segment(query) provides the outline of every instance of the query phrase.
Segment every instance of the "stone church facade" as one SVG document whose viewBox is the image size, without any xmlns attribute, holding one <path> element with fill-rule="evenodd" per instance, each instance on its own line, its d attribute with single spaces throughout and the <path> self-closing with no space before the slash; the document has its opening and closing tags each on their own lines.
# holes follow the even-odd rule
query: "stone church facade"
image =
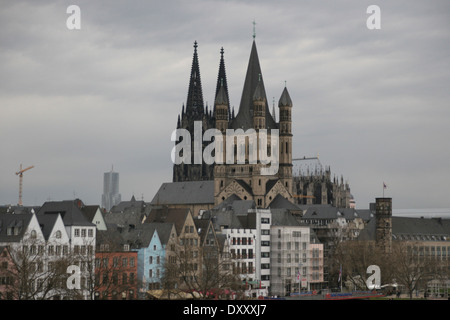
<svg viewBox="0 0 450 320">
<path fill-rule="evenodd" d="M 204 105 L 197 48 L 199 47 L 195 41 L 187 100 L 177 121 L 177 129 L 186 129 L 191 135 L 191 147 L 198 146 L 199 142 L 194 140 L 194 129 L 201 123 L 202 136 L 208 129 L 216 129 L 217 134 L 221 136 L 220 142 L 216 143 L 214 153 L 219 152 L 220 158 L 214 154 L 216 161 L 210 165 L 203 160 L 200 163 L 194 159 L 194 151 L 191 152 L 191 160 L 173 165 L 173 182 L 199 181 L 203 180 L 214 181 L 214 203 L 217 205 L 234 194 L 243 200 L 254 200 L 257 206 L 261 208 L 267 208 L 278 194 L 293 202 L 292 193 L 293 184 L 292 175 L 292 103 L 287 87 L 283 90 L 278 101 L 279 121 L 275 120 L 275 109 L 271 115 L 267 98 L 255 40 L 253 41 L 238 113 L 231 110 L 225 66 L 223 48 L 221 52 L 214 104 L 212 109 Z M 202 151 L 212 142 L 202 142 Z M 232 161 L 228 161 L 227 156 L 231 151 Z M 274 170 L 268 174 L 266 170 L 272 166 Z M 266 164 L 262 158 L 272 160 Z M 265 142 L 267 143 L 267 152 L 260 147 L 266 148 Z M 227 134 L 234 131 L 233 137 Z"/>
</svg>

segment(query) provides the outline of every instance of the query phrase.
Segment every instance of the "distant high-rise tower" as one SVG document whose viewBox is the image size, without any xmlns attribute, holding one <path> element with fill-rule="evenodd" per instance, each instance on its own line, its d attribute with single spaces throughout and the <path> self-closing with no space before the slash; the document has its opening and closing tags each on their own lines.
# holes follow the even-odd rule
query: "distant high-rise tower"
<svg viewBox="0 0 450 320">
<path fill-rule="evenodd" d="M 108 211 L 115 205 L 121 202 L 121 195 L 119 192 L 119 173 L 113 171 L 113 167 L 110 172 L 104 173 L 104 182 L 102 200 L 102 207 Z"/>
</svg>

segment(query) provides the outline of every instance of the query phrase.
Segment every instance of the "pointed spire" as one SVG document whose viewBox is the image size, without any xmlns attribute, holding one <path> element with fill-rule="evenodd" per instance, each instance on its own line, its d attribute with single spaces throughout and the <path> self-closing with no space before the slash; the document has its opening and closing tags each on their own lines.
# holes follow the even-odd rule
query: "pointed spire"
<svg viewBox="0 0 450 320">
<path fill-rule="evenodd" d="M 221 79 L 221 85 L 217 94 L 216 93 L 215 105 L 227 105 L 229 110 L 229 106 L 227 94 L 225 88 L 223 84 L 223 79 Z"/>
<path fill-rule="evenodd" d="M 220 60 L 216 89 L 215 96 L 217 100 L 217 98 L 222 86 L 223 88 L 224 93 L 222 93 L 226 96 L 221 98 L 223 100 L 227 99 L 225 104 L 226 104 L 228 108 L 228 113 L 230 116 L 230 110 L 228 89 L 226 73 L 224 58 L 224 51 L 223 46 L 220 51 L 221 56 Z"/>
<path fill-rule="evenodd" d="M 292 101 L 288 92 L 287 88 L 285 87 L 280 98 L 279 103 L 279 107 L 284 106 L 288 106 L 292 107 L 293 106 Z"/>
<path fill-rule="evenodd" d="M 275 98 L 274 96 L 273 101 L 272 116 L 275 122 L 276 122 L 276 118 L 275 103 Z"/>
<path fill-rule="evenodd" d="M 198 45 L 196 40 L 194 43 L 194 51 L 192 64 L 190 78 L 186 107 L 186 113 L 190 114 L 191 113 L 198 113 L 203 114 L 204 108 L 202 89 L 200 71 L 197 50 Z"/>
<path fill-rule="evenodd" d="M 265 101 L 266 127 L 268 129 L 276 128 L 277 126 L 270 113 L 269 107 L 267 103 L 266 93 L 264 85 L 264 81 L 260 65 L 255 41 L 253 41 L 245 79 L 238 113 L 234 122 L 233 120 L 232 127 L 235 129 L 240 128 L 247 129 L 253 127 L 253 98 L 256 88 L 260 81 L 260 95 L 264 97 Z"/>
<path fill-rule="evenodd" d="M 262 84 L 261 78 L 261 74 L 260 73 L 257 85 L 255 91 L 253 95 L 253 101 L 264 101 L 265 97 L 265 92 L 264 88 Z"/>
</svg>

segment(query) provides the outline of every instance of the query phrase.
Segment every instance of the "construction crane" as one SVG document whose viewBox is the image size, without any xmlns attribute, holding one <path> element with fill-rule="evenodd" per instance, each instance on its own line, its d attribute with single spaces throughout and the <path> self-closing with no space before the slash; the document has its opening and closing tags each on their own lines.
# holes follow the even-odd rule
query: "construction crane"
<svg viewBox="0 0 450 320">
<path fill-rule="evenodd" d="M 20 166 L 20 170 L 15 174 L 19 176 L 19 201 L 18 205 L 21 206 L 22 206 L 22 192 L 23 178 L 23 174 L 24 172 L 33 168 L 35 167 L 33 166 L 31 166 L 24 169 L 22 169 L 22 163 Z"/>
</svg>

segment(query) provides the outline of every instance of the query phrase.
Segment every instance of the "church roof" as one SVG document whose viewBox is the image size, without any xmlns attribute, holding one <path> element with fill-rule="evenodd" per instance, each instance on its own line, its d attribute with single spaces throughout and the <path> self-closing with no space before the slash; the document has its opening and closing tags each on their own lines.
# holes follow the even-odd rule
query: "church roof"
<svg viewBox="0 0 450 320">
<path fill-rule="evenodd" d="M 228 106 L 228 100 L 227 93 L 224 86 L 222 84 L 219 89 L 218 93 L 217 93 L 215 101 L 215 105 L 224 105 Z"/>
<path fill-rule="evenodd" d="M 240 128 L 246 130 L 253 127 L 253 100 L 255 92 L 259 82 L 261 82 L 260 86 L 261 94 L 264 98 L 266 102 L 265 104 L 266 110 L 265 112 L 266 116 L 266 129 L 274 129 L 278 127 L 272 116 L 268 107 L 267 100 L 262 73 L 259 60 L 255 41 L 253 41 L 252 47 L 242 94 L 239 110 L 236 118 L 232 121 L 231 126 L 234 130 Z"/>
<path fill-rule="evenodd" d="M 170 204 L 197 204 L 214 203 L 214 180 L 206 180 L 204 181 L 193 181 L 177 182 L 163 183 L 151 202 L 151 204 L 157 205 Z"/>
<path fill-rule="evenodd" d="M 221 48 L 221 56 L 217 81 L 216 88 L 215 96 L 216 98 L 216 104 L 223 104 L 227 105 L 228 109 L 228 115 L 231 115 L 229 101 L 228 87 L 225 67 L 224 56 L 224 50 L 225 49 Z M 217 100 L 218 98 L 219 96 L 219 100 Z"/>
<path fill-rule="evenodd" d="M 288 92 L 287 88 L 285 87 L 280 98 L 279 102 L 279 106 L 293 106 L 292 101 Z"/>
</svg>

